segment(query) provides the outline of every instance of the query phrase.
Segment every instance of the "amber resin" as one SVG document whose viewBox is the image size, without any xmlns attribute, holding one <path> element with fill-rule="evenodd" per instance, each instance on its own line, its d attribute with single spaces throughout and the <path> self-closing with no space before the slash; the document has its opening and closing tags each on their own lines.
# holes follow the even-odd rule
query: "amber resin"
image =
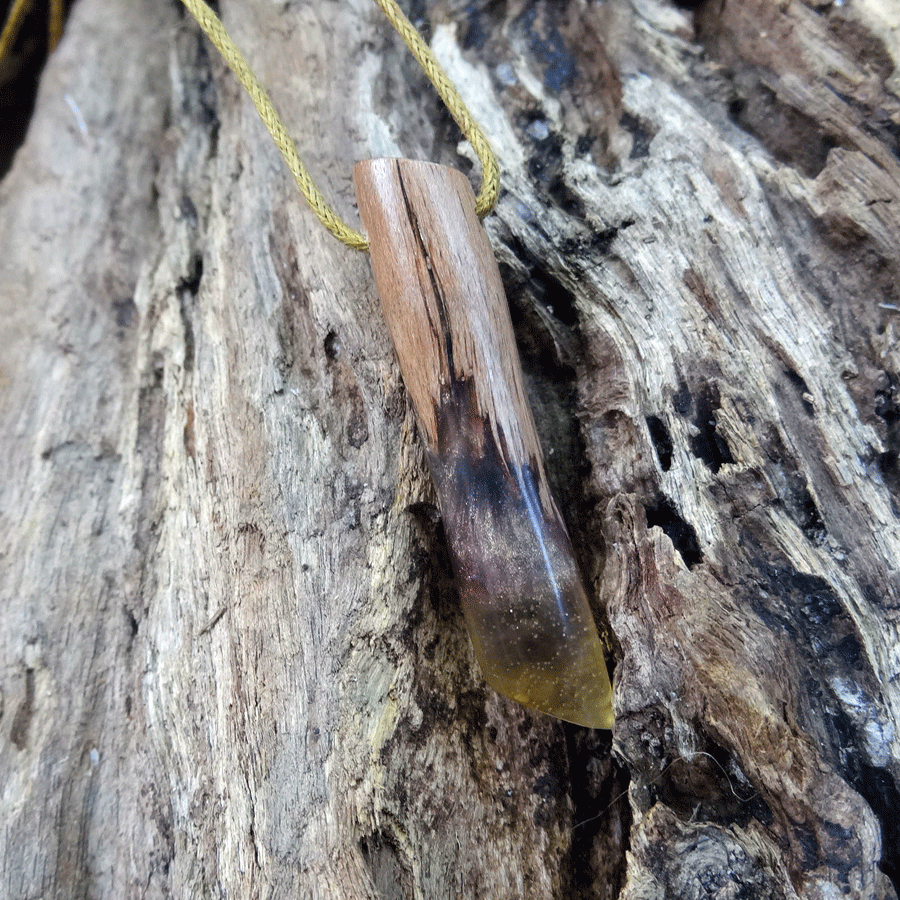
<svg viewBox="0 0 900 900">
<path fill-rule="evenodd" d="M 504 292 L 490 243 L 475 214 L 472 191 L 463 175 L 445 167 L 404 160 L 371 160 L 358 164 L 354 173 L 360 213 L 367 230 L 375 279 L 405 383 L 413 400 L 437 490 L 470 638 L 486 680 L 498 691 L 530 707 L 585 726 L 611 728 L 613 719 L 611 689 L 600 641 L 566 529 L 550 492 L 525 390 Z"/>
<path fill-rule="evenodd" d="M 438 444 L 427 453 L 435 482 L 470 640 L 486 680 L 498 691 L 530 707 L 588 727 L 612 728 L 611 691 L 602 649 L 569 538 L 555 503 L 542 501 L 532 465 L 508 466 L 474 412 L 470 382 L 456 382 L 446 390 L 438 425 Z"/>
</svg>

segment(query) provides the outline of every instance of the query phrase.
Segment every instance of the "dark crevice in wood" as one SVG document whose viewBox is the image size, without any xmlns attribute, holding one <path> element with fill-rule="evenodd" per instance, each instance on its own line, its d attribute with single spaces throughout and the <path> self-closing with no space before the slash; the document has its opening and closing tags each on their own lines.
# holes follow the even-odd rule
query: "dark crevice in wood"
<svg viewBox="0 0 900 900">
<path fill-rule="evenodd" d="M 548 743 L 540 745 L 528 741 L 528 759 L 533 773 L 529 779 L 532 798 L 537 801 L 532 817 L 534 825 L 542 829 L 554 829 L 558 824 L 560 814 L 566 811 L 570 801 L 568 794 L 570 779 L 570 773 L 567 743 L 563 728 L 554 729 Z M 524 720 L 519 727 L 520 737 L 526 742 L 533 727 L 531 722 Z"/>
<path fill-rule="evenodd" d="M 129 329 L 135 324 L 138 314 L 136 305 L 132 297 L 126 297 L 119 300 L 115 300 L 111 303 L 117 326 L 123 329 Z"/>
<path fill-rule="evenodd" d="M 591 153 L 591 151 L 596 142 L 596 137 L 589 134 L 583 134 L 577 139 L 575 145 L 575 151 L 577 156 L 585 156 Z"/>
<path fill-rule="evenodd" d="M 560 209 L 579 220 L 583 220 L 585 216 L 585 208 L 582 199 L 572 188 L 568 180 L 561 174 L 557 174 L 549 180 L 547 188 L 550 197 Z"/>
<path fill-rule="evenodd" d="M 359 838 L 360 850 L 370 872 L 379 900 L 405 900 L 413 895 L 414 878 L 408 864 L 399 848 L 396 840 L 389 830 L 380 829 Z"/>
<path fill-rule="evenodd" d="M 122 611 L 126 621 L 126 626 L 128 630 L 127 639 L 125 650 L 126 654 L 130 653 L 133 649 L 135 640 L 138 634 L 139 628 L 139 623 L 133 611 L 126 606 L 123 606 Z"/>
<path fill-rule="evenodd" d="M 193 321 L 194 307 L 202 279 L 203 269 L 203 260 L 199 253 L 194 253 L 189 263 L 189 272 L 178 282 L 177 293 L 185 345 L 183 365 L 186 373 L 190 373 L 194 367 L 196 353 Z"/>
<path fill-rule="evenodd" d="M 778 161 L 797 167 L 806 177 L 815 178 L 824 168 L 830 151 L 841 144 L 839 137 L 813 118 L 784 100 L 765 83 L 761 74 L 752 70 L 745 70 L 734 74 L 732 80 L 736 95 L 728 107 L 731 120 L 745 131 L 757 138 Z"/>
<path fill-rule="evenodd" d="M 181 0 L 171 0 L 177 16 L 186 22 L 191 30 L 184 45 L 178 44 L 180 51 L 178 63 L 191 73 L 191 78 L 182 82 L 181 105 L 178 110 L 168 109 L 166 125 L 170 125 L 173 117 L 201 126 L 208 134 L 210 141 L 209 156 L 213 159 L 216 155 L 220 125 L 218 97 L 213 72 L 214 49 L 210 47 L 208 39 L 191 17 Z M 208 2 L 216 15 L 220 15 L 217 2 Z"/>
<path fill-rule="evenodd" d="M 816 504 L 808 488 L 806 477 L 800 472 L 789 473 L 786 480 L 788 491 L 782 498 L 785 504 L 785 509 L 813 545 L 821 545 L 827 536 L 827 529 Z"/>
<path fill-rule="evenodd" d="M 812 543 L 818 546 L 822 543 L 827 535 L 827 527 L 809 488 L 809 483 L 800 461 L 786 447 L 783 437 L 773 426 L 768 429 L 761 440 L 761 445 L 770 463 L 766 468 L 768 478 L 788 515 Z"/>
<path fill-rule="evenodd" d="M 575 57 L 570 50 L 558 27 L 552 6 L 540 5 L 527 5 L 520 17 L 512 24 L 526 35 L 532 54 L 543 66 L 543 84 L 551 93 L 558 93 L 572 84 L 578 74 L 578 65 Z"/>
<path fill-rule="evenodd" d="M 651 440 L 654 446 L 662 470 L 667 472 L 671 468 L 673 452 L 673 444 L 670 432 L 663 419 L 654 415 L 648 415 L 645 420 L 647 425 Z"/>
<path fill-rule="evenodd" d="M 576 297 L 546 268 L 535 264 L 529 268 L 529 284 L 533 298 L 556 319 L 569 328 L 576 328 L 579 321 Z"/>
<path fill-rule="evenodd" d="M 34 714 L 35 686 L 35 679 L 34 668 L 26 667 L 24 673 L 25 695 L 13 718 L 9 738 L 12 744 L 20 751 L 27 747 L 29 727 Z"/>
<path fill-rule="evenodd" d="M 810 394 L 808 386 L 802 376 L 793 369 L 789 368 L 784 371 L 785 375 L 790 384 L 795 388 L 803 406 L 805 412 L 811 417 L 815 415 L 815 407 L 810 398 Z"/>
<path fill-rule="evenodd" d="M 218 97 L 213 72 L 211 50 L 205 35 L 198 33 L 196 47 L 196 66 L 197 80 L 194 84 L 194 89 L 185 93 L 185 108 L 181 111 L 203 125 L 210 136 L 210 158 L 216 158 L 220 125 Z"/>
<path fill-rule="evenodd" d="M 532 181 L 543 189 L 545 196 L 561 209 L 579 218 L 583 217 L 583 206 L 580 199 L 570 190 L 563 173 L 562 138 L 559 134 L 548 132 L 544 136 L 536 137 L 532 136 L 533 150 L 528 159 L 528 173 Z M 531 135 L 535 133 L 534 128 L 525 127 L 524 132 Z M 546 126 L 543 119 L 531 117 L 534 123 L 541 122 Z"/>
<path fill-rule="evenodd" d="M 465 26 L 462 34 L 461 45 L 463 49 L 468 51 L 472 50 L 477 51 L 482 49 L 489 40 L 492 24 L 486 26 L 482 15 L 489 6 L 477 0 L 473 0 L 466 5 L 464 14 Z"/>
<path fill-rule="evenodd" d="M 882 834 L 882 856 L 879 864 L 882 871 L 891 881 L 896 892 L 900 895 L 900 822 L 897 812 L 900 807 L 900 790 L 889 769 L 882 767 L 873 767 L 861 762 L 858 777 L 851 779 L 851 783 L 869 804 L 881 824 Z"/>
<path fill-rule="evenodd" d="M 638 116 L 625 111 L 619 121 L 620 126 L 632 136 L 632 146 L 629 155 L 630 160 L 650 157 L 650 145 L 658 130 L 652 123 Z"/>
<path fill-rule="evenodd" d="M 201 255 L 195 251 L 188 263 L 186 272 L 179 283 L 179 287 L 189 291 L 195 295 L 198 291 L 203 272 L 203 260 Z M 191 232 L 196 232 L 200 224 L 198 211 L 192 198 L 187 192 L 183 192 L 179 200 L 178 208 L 181 220 Z"/>
<path fill-rule="evenodd" d="M 434 322 L 430 320 L 430 304 L 424 307 L 429 317 L 429 324 L 434 334 L 443 344 L 447 360 L 448 371 L 451 378 L 456 379 L 456 367 L 454 361 L 454 350 L 447 302 L 440 281 L 436 276 L 431 262 L 429 249 L 416 213 L 410 201 L 404 181 L 401 166 L 395 166 L 397 182 L 401 192 L 410 227 L 409 231 L 416 239 L 420 256 L 425 262 L 431 290 L 438 314 L 440 330 L 437 329 Z"/>
<path fill-rule="evenodd" d="M 510 305 L 517 345 L 522 359 L 526 383 L 552 491 L 559 501 L 582 570 L 590 572 L 594 567 L 591 560 L 602 552 L 603 540 L 593 500 L 584 493 L 591 469 L 584 436 L 576 419 L 577 399 L 576 383 L 578 359 L 582 356 L 578 299 L 546 265 L 529 254 L 518 239 L 512 238 L 512 243 L 527 270 L 527 281 L 506 267 L 500 267 Z M 536 305 L 550 317 L 535 313 Z"/>
<path fill-rule="evenodd" d="M 833 731 L 833 742 L 841 748 L 842 773 L 847 780 L 869 805 L 880 823 L 882 835 L 882 856 L 879 864 L 880 868 L 893 884 L 896 891 L 900 892 L 900 820 L 897 815 L 900 804 L 900 787 L 888 767 L 870 765 L 859 751 L 859 745 L 865 742 L 865 736 L 840 706 L 834 705 L 832 714 L 828 718 Z"/>
<path fill-rule="evenodd" d="M 734 458 L 725 439 L 717 430 L 716 412 L 719 408 L 720 402 L 718 387 L 711 383 L 704 386 L 694 397 L 695 414 L 693 420 L 698 432 L 691 437 L 690 443 L 693 454 L 708 466 L 713 473 L 718 473 L 723 465 L 734 463 Z"/>
<path fill-rule="evenodd" d="M 705 740 L 695 752 L 676 757 L 667 764 L 659 778 L 656 793 L 659 801 L 665 803 L 684 823 L 699 820 L 746 827 L 754 820 L 765 825 L 771 824 L 772 812 L 759 793 L 749 782 L 735 757 L 707 735 Z M 698 726 L 697 732 L 702 741 L 704 730 Z"/>
<path fill-rule="evenodd" d="M 576 298 L 546 265 L 529 254 L 518 239 L 512 238 L 511 243 L 526 272 L 525 278 L 505 265 L 500 268 L 509 302 L 516 340 L 523 366 L 527 390 L 545 459 L 548 476 L 554 495 L 559 499 L 577 552 L 582 543 L 583 526 L 591 517 L 580 488 L 589 469 L 585 447 L 575 418 L 576 404 L 575 378 L 580 339 L 578 332 L 579 315 Z"/>
<path fill-rule="evenodd" d="M 897 500 L 900 499 L 900 457 L 897 450 L 890 449 L 877 454 L 877 466 L 882 478 L 892 494 L 891 505 L 894 515 L 900 518 L 900 507 Z"/>
<path fill-rule="evenodd" d="M 683 417 L 687 417 L 690 413 L 693 407 L 693 396 L 686 381 L 682 380 L 679 384 L 677 391 L 673 394 L 672 399 L 673 407 L 678 414 Z"/>
<path fill-rule="evenodd" d="M 892 492 L 895 503 L 900 500 L 900 446 L 900 402 L 897 397 L 900 392 L 900 376 L 891 372 L 884 372 L 884 384 L 875 394 L 874 413 L 883 423 L 883 441 L 886 449 L 878 455 L 878 466 L 883 478 Z"/>
<path fill-rule="evenodd" d="M 651 502 L 645 505 L 647 527 L 660 527 L 670 539 L 675 549 L 689 569 L 702 562 L 703 556 L 694 527 L 683 519 L 672 500 L 660 494 Z"/>
<path fill-rule="evenodd" d="M 591 900 L 599 896 L 596 885 L 603 884 L 602 896 L 617 897 L 624 883 L 631 813 L 627 802 L 628 772 L 611 756 L 611 734 L 588 731 L 575 726 L 564 725 L 569 764 L 569 795 L 573 806 L 571 843 L 569 849 L 569 864 L 563 868 L 569 877 L 561 896 L 569 900 Z"/>
<path fill-rule="evenodd" d="M 323 341 L 323 348 L 326 358 L 332 361 L 337 359 L 340 353 L 341 348 L 339 340 L 334 330 L 329 330 Z"/>
<path fill-rule="evenodd" d="M 609 252 L 613 242 L 618 235 L 620 231 L 635 224 L 636 219 L 626 218 L 617 225 L 593 233 L 590 244 L 592 251 L 605 255 Z"/>
</svg>

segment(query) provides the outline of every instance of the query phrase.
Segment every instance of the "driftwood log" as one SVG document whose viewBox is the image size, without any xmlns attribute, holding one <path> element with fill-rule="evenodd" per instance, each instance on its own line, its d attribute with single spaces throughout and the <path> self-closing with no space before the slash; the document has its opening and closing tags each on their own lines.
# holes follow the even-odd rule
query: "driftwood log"
<svg viewBox="0 0 900 900">
<path fill-rule="evenodd" d="M 0 516 L 0 897 L 484 898 L 896 898 L 900 874 L 900 261 L 900 13 L 888 0 L 711 0 L 685 9 L 664 0 L 416 2 L 411 11 L 492 140 L 502 164 L 504 196 L 486 223 L 502 268 L 541 441 L 614 666 L 616 723 L 611 737 L 532 713 L 486 688 L 467 642 L 433 490 L 365 256 L 342 247 L 307 212 L 249 101 L 176 2 L 80 0 L 45 71 L 31 128 L 0 188 Z M 222 1 L 224 20 L 274 98 L 325 193 L 355 222 L 351 172 L 357 159 L 399 155 L 459 166 L 477 182 L 469 150 L 404 47 L 367 0 Z"/>
</svg>

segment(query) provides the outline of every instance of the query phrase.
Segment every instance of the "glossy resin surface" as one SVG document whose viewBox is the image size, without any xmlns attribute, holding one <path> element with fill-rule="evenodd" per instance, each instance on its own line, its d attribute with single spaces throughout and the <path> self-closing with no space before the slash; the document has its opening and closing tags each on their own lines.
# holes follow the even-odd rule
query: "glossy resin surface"
<svg viewBox="0 0 900 900">
<path fill-rule="evenodd" d="M 567 531 L 552 497 L 539 489 L 539 478 L 531 463 L 509 465 L 485 431 L 485 424 L 474 417 L 470 382 L 456 382 L 448 391 L 440 413 L 438 446 L 427 454 L 439 499 L 469 635 L 484 676 L 495 689 L 525 705 L 583 725 L 610 729 L 612 722 L 611 692 L 603 652 Z"/>
</svg>

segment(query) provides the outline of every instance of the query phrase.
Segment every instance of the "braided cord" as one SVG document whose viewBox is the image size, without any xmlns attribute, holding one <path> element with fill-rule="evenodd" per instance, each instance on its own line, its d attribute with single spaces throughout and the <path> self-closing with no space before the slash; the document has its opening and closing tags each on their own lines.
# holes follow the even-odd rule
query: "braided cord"
<svg viewBox="0 0 900 900">
<path fill-rule="evenodd" d="M 482 182 L 476 201 L 476 211 L 480 219 L 491 212 L 496 204 L 499 193 L 499 171 L 496 158 L 482 131 L 471 115 L 454 84 L 443 70 L 433 53 L 417 30 L 403 13 L 395 0 L 375 0 L 378 5 L 423 69 L 463 134 L 475 151 L 482 167 Z"/>
<path fill-rule="evenodd" d="M 204 0 L 181 0 L 225 60 L 249 95 L 260 117 L 274 140 L 298 187 L 317 218 L 335 237 L 353 249 L 368 250 L 368 242 L 364 235 L 347 225 L 331 208 L 319 190 L 298 154 L 295 146 L 268 95 L 216 15 Z M 419 33 L 402 12 L 395 0 L 375 0 L 424 70 L 464 135 L 472 145 L 482 165 L 482 183 L 476 202 L 476 210 L 480 218 L 486 216 L 496 203 L 499 192 L 499 172 L 496 158 L 479 127 L 472 117 L 455 87 L 443 70 Z"/>
<path fill-rule="evenodd" d="M 50 0 L 48 14 L 48 48 L 50 53 L 57 46 L 61 38 L 63 29 L 65 15 L 63 5 L 63 0 Z"/>
<path fill-rule="evenodd" d="M 0 68 L 7 61 L 11 54 L 14 43 L 26 16 L 31 12 L 32 0 L 15 0 L 8 8 L 7 16 L 0 32 Z M 52 53 L 60 41 L 64 25 L 65 15 L 63 0 L 49 0 L 49 4 L 47 20 L 47 54 Z"/>
<path fill-rule="evenodd" d="M 10 53 L 13 44 L 22 24 L 32 5 L 31 0 L 15 0 L 10 7 L 0 35 L 0 62 L 6 60 Z"/>
<path fill-rule="evenodd" d="M 352 248 L 360 250 L 368 250 L 368 243 L 365 236 L 346 225 L 330 207 L 308 172 L 273 105 L 261 84 L 213 11 L 203 0 L 183 0 L 184 4 L 225 60 L 249 95 L 261 119 L 270 133 L 305 199 L 321 223 L 337 238 Z"/>
</svg>

